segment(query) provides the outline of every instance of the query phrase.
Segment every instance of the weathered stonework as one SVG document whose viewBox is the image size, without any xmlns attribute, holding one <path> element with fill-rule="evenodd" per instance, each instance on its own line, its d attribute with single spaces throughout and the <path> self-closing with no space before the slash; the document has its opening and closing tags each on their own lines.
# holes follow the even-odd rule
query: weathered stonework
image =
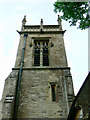
<svg viewBox="0 0 90 120">
<path fill-rule="evenodd" d="M 2 118 L 12 118 L 13 112 L 14 101 L 15 95 L 15 90 L 16 92 L 15 88 L 16 90 L 16 84 L 18 76 L 18 70 L 14 71 L 12 71 L 5 81 L 4 89 L 2 97 Z"/>
<path fill-rule="evenodd" d="M 43 25 L 43 21 L 40 25 L 32 25 L 34 26 L 25 25 L 26 18 L 24 18 L 22 26 L 22 30 L 17 32 L 20 34 L 20 41 L 18 49 L 16 61 L 15 66 L 12 71 L 12 72 L 6 80 L 2 99 L 3 103 L 3 118 L 12 118 L 13 116 L 17 118 L 67 118 L 69 111 L 70 106 L 71 106 L 74 94 L 73 88 L 72 77 L 70 72 L 70 68 L 68 67 L 64 44 L 63 35 L 65 31 L 62 30 L 62 26 L 59 20 L 59 25 Z M 34 66 L 34 40 L 44 40 L 49 41 L 48 47 L 49 53 L 49 66 Z M 55 101 L 52 100 L 52 85 L 55 85 Z M 17 101 L 18 105 L 18 108 L 15 107 Z M 16 98 L 17 94 L 19 95 L 18 99 Z M 18 92 L 17 90 L 18 86 L 20 89 L 19 90 Z M 25 43 L 25 48 L 23 47 L 24 45 Z M 18 85 L 18 80 L 19 82 L 19 86 Z M 26 39 L 25 35 L 27 35 Z M 21 74 L 21 79 L 20 77 Z"/>
<path fill-rule="evenodd" d="M 0 100 L 0 120 L 2 119 L 2 102 Z"/>
</svg>

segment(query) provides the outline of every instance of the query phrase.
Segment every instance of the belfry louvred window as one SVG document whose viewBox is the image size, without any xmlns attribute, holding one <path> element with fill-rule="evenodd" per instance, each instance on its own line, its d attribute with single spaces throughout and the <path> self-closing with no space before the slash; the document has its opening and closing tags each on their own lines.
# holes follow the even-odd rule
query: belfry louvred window
<svg viewBox="0 0 90 120">
<path fill-rule="evenodd" d="M 40 40 L 35 40 L 34 43 L 34 66 L 49 66 L 49 55 L 48 42 L 50 41 L 44 41 L 46 40 L 42 41 L 41 40 L 39 41 Z"/>
</svg>

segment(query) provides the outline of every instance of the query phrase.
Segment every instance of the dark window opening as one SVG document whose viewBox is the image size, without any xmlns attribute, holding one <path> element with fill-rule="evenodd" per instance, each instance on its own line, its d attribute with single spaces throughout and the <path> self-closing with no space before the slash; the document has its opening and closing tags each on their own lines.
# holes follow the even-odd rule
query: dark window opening
<svg viewBox="0 0 90 120">
<path fill-rule="evenodd" d="M 49 61 L 48 52 L 48 48 L 44 47 L 43 50 L 43 66 L 49 66 Z"/>
<path fill-rule="evenodd" d="M 39 48 L 40 44 L 41 43 L 35 42 L 35 47 L 34 51 L 35 49 L 34 54 L 34 66 L 40 66 L 40 46 Z"/>
<path fill-rule="evenodd" d="M 55 89 L 55 85 L 51 85 L 52 93 L 52 101 L 56 101 L 56 94 Z"/>
</svg>

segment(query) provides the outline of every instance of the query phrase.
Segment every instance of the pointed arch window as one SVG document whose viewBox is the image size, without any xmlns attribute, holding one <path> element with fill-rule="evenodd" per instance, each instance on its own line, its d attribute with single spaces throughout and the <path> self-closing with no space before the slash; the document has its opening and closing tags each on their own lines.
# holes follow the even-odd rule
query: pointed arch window
<svg viewBox="0 0 90 120">
<path fill-rule="evenodd" d="M 40 42 L 35 41 L 34 45 L 35 43 L 34 52 L 34 66 L 40 66 Z"/>
<path fill-rule="evenodd" d="M 49 41 L 48 40 L 44 41 L 46 40 L 41 41 L 43 40 L 34 40 L 34 66 L 49 66 Z"/>
<path fill-rule="evenodd" d="M 48 46 L 48 42 L 44 41 L 43 44 L 43 66 L 49 66 L 49 57 Z"/>
</svg>

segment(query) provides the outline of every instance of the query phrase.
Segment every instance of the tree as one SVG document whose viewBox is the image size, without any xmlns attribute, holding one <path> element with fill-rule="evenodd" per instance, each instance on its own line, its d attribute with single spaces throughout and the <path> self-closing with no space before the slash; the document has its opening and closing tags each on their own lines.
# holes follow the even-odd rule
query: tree
<svg viewBox="0 0 90 120">
<path fill-rule="evenodd" d="M 60 19 L 64 19 L 64 20 L 69 22 L 70 24 L 70 26 L 76 26 L 77 23 L 79 23 L 78 29 L 79 28 L 82 30 L 90 27 L 90 20 L 89 16 L 90 18 L 89 13 L 90 7 L 88 7 L 88 3 L 86 2 L 58 2 L 58 0 L 54 3 L 54 11 L 55 13 L 60 12 L 64 13 L 62 14 L 64 15 L 61 15 Z"/>
</svg>

